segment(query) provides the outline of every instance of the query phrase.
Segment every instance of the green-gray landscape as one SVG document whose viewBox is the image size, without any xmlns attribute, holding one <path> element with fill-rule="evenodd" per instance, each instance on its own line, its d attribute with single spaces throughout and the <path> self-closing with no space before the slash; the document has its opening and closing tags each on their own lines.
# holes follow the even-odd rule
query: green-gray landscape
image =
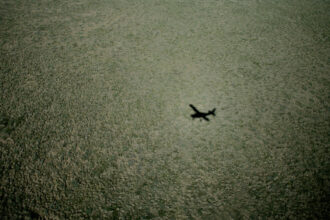
<svg viewBox="0 0 330 220">
<path fill-rule="evenodd" d="M 329 134 L 330 4 L 328 0 L 124 0 L 78 0 L 72 1 L 56 0 L 1 0 L 0 5 L 0 182 L 1 219 L 326 219 L 330 212 L 327 200 L 330 194 Z M 216 116 L 208 116 L 210 122 L 189 117 L 194 113 L 189 104 L 204 112 L 216 108 Z"/>
</svg>

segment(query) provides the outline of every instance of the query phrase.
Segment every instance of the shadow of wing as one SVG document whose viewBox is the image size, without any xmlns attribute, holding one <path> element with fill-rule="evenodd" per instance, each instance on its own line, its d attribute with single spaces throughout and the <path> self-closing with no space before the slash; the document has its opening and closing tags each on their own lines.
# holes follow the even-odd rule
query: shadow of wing
<svg viewBox="0 0 330 220">
<path fill-rule="evenodd" d="M 199 112 L 195 107 L 195 105 L 194 107 L 191 103 L 189 106 L 196 112 L 199 113 Z"/>
<path fill-rule="evenodd" d="M 205 119 L 203 120 L 209 121 L 209 120 L 206 116 L 202 118 Z"/>
</svg>

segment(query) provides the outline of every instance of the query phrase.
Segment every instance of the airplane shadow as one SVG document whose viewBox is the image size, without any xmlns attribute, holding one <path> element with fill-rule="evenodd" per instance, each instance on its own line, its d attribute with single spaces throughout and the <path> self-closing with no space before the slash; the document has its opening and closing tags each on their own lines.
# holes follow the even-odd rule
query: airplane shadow
<svg viewBox="0 0 330 220">
<path fill-rule="evenodd" d="M 202 120 L 203 118 L 206 121 L 210 121 L 210 119 L 206 116 L 211 115 L 213 115 L 214 118 L 216 114 L 215 115 L 216 108 L 213 109 L 208 111 L 209 112 L 202 112 L 198 110 L 197 109 L 194 105 L 190 104 L 188 105 L 196 112 L 193 114 L 191 114 L 192 119 L 199 118 Z"/>
</svg>

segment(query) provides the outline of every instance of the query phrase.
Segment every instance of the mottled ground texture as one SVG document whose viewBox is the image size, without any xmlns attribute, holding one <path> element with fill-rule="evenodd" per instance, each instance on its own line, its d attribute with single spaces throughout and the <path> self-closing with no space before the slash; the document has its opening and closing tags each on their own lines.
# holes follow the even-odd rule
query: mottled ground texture
<svg viewBox="0 0 330 220">
<path fill-rule="evenodd" d="M 330 2 L 326 0 L 235 0 L 71 0 L 1 0 L 0 5 L 0 192 L 2 219 L 253 219 L 325 219 L 329 212 L 328 198 L 330 189 L 329 121 L 330 51 Z M 217 107 L 216 117 L 209 116 L 210 122 L 191 119 L 189 104 L 194 104 L 201 112 Z"/>
</svg>

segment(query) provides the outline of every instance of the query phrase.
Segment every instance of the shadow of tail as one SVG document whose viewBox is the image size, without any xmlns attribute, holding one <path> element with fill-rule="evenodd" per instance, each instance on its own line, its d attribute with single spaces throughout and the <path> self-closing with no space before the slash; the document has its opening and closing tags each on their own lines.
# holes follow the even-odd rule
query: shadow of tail
<svg viewBox="0 0 330 220">
<path fill-rule="evenodd" d="M 216 116 L 215 112 L 216 108 L 214 108 L 214 109 L 208 112 L 208 114 L 215 116 Z"/>
</svg>

